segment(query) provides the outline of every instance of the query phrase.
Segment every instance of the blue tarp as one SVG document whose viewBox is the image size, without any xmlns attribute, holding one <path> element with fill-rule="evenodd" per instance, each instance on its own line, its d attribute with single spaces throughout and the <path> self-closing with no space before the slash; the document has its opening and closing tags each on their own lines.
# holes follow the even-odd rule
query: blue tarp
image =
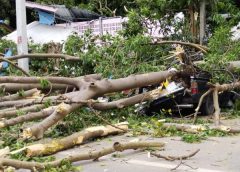
<svg viewBox="0 0 240 172">
<path fill-rule="evenodd" d="M 8 68 L 9 65 L 8 62 L 1 62 L 2 66 L 0 72 L 0 76 L 4 76 L 5 74 L 6 73 L 2 72 L 3 71 L 7 68 Z M 5 58 L 12 56 L 12 49 L 9 48 L 9 50 L 8 48 L 4 55 Z"/>
<path fill-rule="evenodd" d="M 9 48 L 5 53 L 4 57 L 6 58 L 12 56 L 12 50 Z M 6 62 L 2 62 L 2 66 L 4 69 L 8 67 L 10 65 Z"/>
<path fill-rule="evenodd" d="M 39 23 L 42 24 L 50 25 L 54 24 L 55 18 L 54 14 L 49 13 L 39 10 L 37 10 L 39 17 Z"/>
</svg>

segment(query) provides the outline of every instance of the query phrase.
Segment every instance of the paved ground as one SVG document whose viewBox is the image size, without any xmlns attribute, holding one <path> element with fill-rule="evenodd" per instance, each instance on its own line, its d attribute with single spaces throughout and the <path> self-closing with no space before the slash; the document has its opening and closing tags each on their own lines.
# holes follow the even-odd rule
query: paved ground
<svg viewBox="0 0 240 172">
<path fill-rule="evenodd" d="M 240 156 L 240 136 L 217 138 L 211 138 L 208 140 L 198 144 L 190 144 L 182 142 L 179 137 L 167 138 L 150 138 L 145 136 L 140 138 L 144 141 L 154 141 L 165 142 L 166 144 L 165 150 L 159 152 L 165 155 L 181 155 L 188 154 L 193 151 L 199 148 L 200 152 L 196 155 L 190 159 L 185 161 L 184 162 L 194 168 L 198 168 L 196 170 L 192 169 L 188 166 L 182 165 L 176 171 L 183 172 L 181 171 L 212 172 L 240 172 L 240 162 L 239 164 Z M 115 158 L 111 155 L 100 158 L 99 162 L 88 161 L 78 162 L 74 165 L 79 165 L 83 167 L 83 172 L 111 172 L 134 171 L 143 172 L 147 171 L 156 172 L 162 171 L 161 172 L 169 171 L 177 165 L 179 164 L 179 161 L 173 162 L 168 162 L 162 159 L 158 159 L 154 157 L 148 157 L 147 152 L 129 150 L 120 154 L 120 158 Z M 69 150 L 57 153 L 56 157 L 61 157 L 65 156 L 70 155 L 77 152 L 86 152 L 89 150 L 97 150 L 109 145 L 110 146 L 116 141 L 123 142 L 127 142 L 133 139 L 132 137 L 120 136 L 115 137 L 107 138 L 98 142 L 88 144 L 88 146 L 82 146 Z"/>
<path fill-rule="evenodd" d="M 137 137 L 144 141 L 157 141 L 166 143 L 165 150 L 158 152 L 164 155 L 184 155 L 194 151 L 200 148 L 200 152 L 189 160 L 185 160 L 186 164 L 191 166 L 182 165 L 175 171 L 180 172 L 240 172 L 240 134 L 239 136 L 223 137 L 213 137 L 206 140 L 201 143 L 190 144 L 182 142 L 179 137 L 159 138 L 153 138 L 145 136 Z M 111 155 L 100 158 L 98 162 L 88 161 L 83 161 L 74 163 L 74 165 L 83 167 L 83 172 L 121 172 L 125 171 L 130 172 L 134 171 L 139 172 L 144 172 L 148 171 L 153 172 L 169 172 L 180 163 L 177 161 L 171 162 L 153 157 L 148 157 L 147 152 L 139 151 L 129 150 L 118 154 L 120 158 L 115 158 Z M 60 158 L 77 153 L 85 153 L 91 150 L 99 150 L 105 147 L 110 146 L 117 141 L 122 143 L 130 141 L 137 138 L 133 137 L 128 137 L 125 135 L 119 136 L 109 137 L 99 141 L 90 143 L 57 153 L 55 157 Z M 230 120 L 225 122 L 234 126 L 239 126 L 240 120 Z"/>
</svg>

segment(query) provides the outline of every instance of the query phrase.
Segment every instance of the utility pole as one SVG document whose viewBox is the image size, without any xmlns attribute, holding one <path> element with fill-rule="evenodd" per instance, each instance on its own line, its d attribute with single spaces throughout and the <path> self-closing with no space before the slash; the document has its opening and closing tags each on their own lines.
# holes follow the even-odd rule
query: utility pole
<svg viewBox="0 0 240 172">
<path fill-rule="evenodd" d="M 200 40 L 200 44 L 203 45 L 203 41 L 205 36 L 206 22 L 206 0 L 202 0 L 200 3 L 200 29 L 199 34 Z"/>
<path fill-rule="evenodd" d="M 27 34 L 26 25 L 26 6 L 25 4 L 26 0 L 16 0 L 16 11 L 17 29 L 17 46 L 18 54 L 20 55 L 24 54 L 28 54 Z M 18 62 L 18 66 L 20 67 L 27 72 L 29 72 L 29 59 L 27 58 L 23 58 L 25 59 L 19 59 Z"/>
</svg>

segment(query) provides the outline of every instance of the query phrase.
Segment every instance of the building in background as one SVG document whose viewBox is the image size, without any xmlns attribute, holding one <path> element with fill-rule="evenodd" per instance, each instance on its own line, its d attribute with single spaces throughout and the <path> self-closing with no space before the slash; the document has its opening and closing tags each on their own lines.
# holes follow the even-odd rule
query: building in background
<svg viewBox="0 0 240 172">
<path fill-rule="evenodd" d="M 28 41 L 38 44 L 42 44 L 52 42 L 58 43 L 62 43 L 66 41 L 69 36 L 75 32 L 81 35 L 87 30 L 91 30 L 93 34 L 97 35 L 101 34 L 106 34 L 106 33 L 114 35 L 120 30 L 122 30 L 122 23 L 127 19 L 121 17 L 107 18 L 98 14 L 83 9 L 73 8 L 67 8 L 63 5 L 43 5 L 36 3 L 30 2 L 26 2 L 26 7 L 35 11 L 38 16 L 38 21 L 35 21 L 27 25 Z M 17 43 L 17 35 L 16 30 L 3 38 L 10 40 Z"/>
</svg>

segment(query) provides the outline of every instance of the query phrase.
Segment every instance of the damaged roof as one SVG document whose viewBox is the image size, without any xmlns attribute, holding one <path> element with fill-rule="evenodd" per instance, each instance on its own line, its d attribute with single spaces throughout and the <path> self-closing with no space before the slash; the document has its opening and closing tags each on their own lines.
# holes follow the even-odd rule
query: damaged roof
<svg viewBox="0 0 240 172">
<path fill-rule="evenodd" d="M 80 9 L 75 7 L 71 8 L 68 8 L 64 5 L 44 5 L 33 2 L 26 1 L 26 7 L 31 9 L 38 10 L 54 14 L 55 18 L 60 20 L 73 22 L 80 21 L 87 21 L 97 19 L 102 16 L 98 14 L 84 9 Z"/>
</svg>

